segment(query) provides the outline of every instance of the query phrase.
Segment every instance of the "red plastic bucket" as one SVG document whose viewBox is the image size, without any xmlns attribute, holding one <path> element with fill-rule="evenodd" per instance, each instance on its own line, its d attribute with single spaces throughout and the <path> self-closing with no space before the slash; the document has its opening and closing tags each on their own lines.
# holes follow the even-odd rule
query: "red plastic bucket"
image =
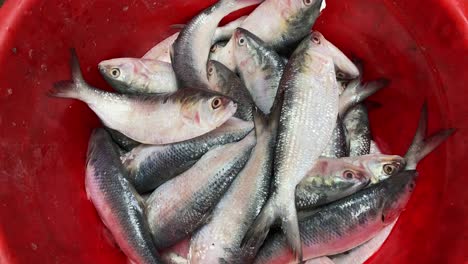
<svg viewBox="0 0 468 264">
<path fill-rule="evenodd" d="M 98 87 L 107 87 L 98 72 L 96 65 L 101 60 L 116 57 L 130 56 L 139 57 L 156 43 L 174 32 L 169 25 L 183 23 L 214 1 L 158 0 L 46 0 L 8 0 L 0 10 L 0 263 L 126 263 L 126 258 L 109 239 L 93 206 L 87 199 L 84 187 L 85 154 L 91 130 L 101 124 L 85 104 L 77 101 L 51 99 L 45 95 L 53 82 L 69 77 L 69 47 L 76 47 L 86 80 Z M 414 194 L 391 235 L 382 248 L 369 262 L 374 263 L 461 263 L 467 261 L 467 191 L 468 179 L 464 165 L 467 157 L 468 121 L 468 41 L 467 2 L 463 0 L 346 0 L 328 0 L 328 7 L 314 26 L 346 53 L 364 59 L 366 80 L 384 76 L 392 80 L 392 84 L 371 99 L 384 105 L 371 112 L 371 126 L 377 141 L 387 152 L 403 155 L 414 133 L 420 108 L 424 100 L 428 100 L 431 132 L 440 128 L 457 127 L 457 134 L 420 164 L 421 175 Z"/>
</svg>

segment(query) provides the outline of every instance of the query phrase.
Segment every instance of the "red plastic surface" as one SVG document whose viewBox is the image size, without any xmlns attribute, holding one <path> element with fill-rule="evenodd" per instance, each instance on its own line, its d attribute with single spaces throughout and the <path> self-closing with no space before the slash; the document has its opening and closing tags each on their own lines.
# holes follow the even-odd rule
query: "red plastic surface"
<svg viewBox="0 0 468 264">
<path fill-rule="evenodd" d="M 76 47 L 80 59 L 85 78 L 96 87 L 106 87 L 97 70 L 96 64 L 103 59 L 126 56 L 141 56 L 156 43 L 174 32 L 169 26 L 184 22 L 214 1 L 158 0 L 26 0 L 20 1 L 8 0 L 0 10 L 0 263 L 125 263 L 126 259 L 109 238 L 93 206 L 87 199 L 84 188 L 84 167 L 87 143 L 91 130 L 99 125 L 99 121 L 87 106 L 77 101 L 48 98 L 45 94 L 53 82 L 69 77 L 69 47 Z M 420 164 L 421 175 L 414 194 L 390 238 L 369 263 L 462 263 L 467 261 L 467 185 L 466 167 L 468 130 L 468 73 L 468 41 L 467 2 L 443 0 L 328 0 L 328 7 L 314 27 L 347 53 L 363 59 L 365 63 L 365 78 L 387 77 L 392 80 L 392 85 L 372 98 L 384 106 L 371 112 L 372 130 L 379 144 L 392 153 L 403 154 L 413 135 L 420 107 L 426 98 L 429 103 L 430 130 L 451 127 L 458 128 L 457 134 Z"/>
</svg>

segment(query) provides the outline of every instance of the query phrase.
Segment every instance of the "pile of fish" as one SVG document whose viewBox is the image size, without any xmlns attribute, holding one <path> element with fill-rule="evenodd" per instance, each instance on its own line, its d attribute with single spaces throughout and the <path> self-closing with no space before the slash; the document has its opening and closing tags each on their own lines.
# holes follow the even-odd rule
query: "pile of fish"
<svg viewBox="0 0 468 264">
<path fill-rule="evenodd" d="M 423 106 L 417 131 L 405 157 L 381 154 L 372 139 L 365 99 L 389 84 L 389 80 L 381 79 L 365 83 L 362 79 L 362 63 L 354 63 L 320 33 L 310 30 L 325 5 L 322 0 L 221 0 L 193 18 L 177 33 L 158 44 L 141 58 L 121 58 L 104 61 L 99 64 L 100 73 L 118 93 L 93 88 L 83 79 L 76 53 L 72 51 L 72 79 L 55 83 L 51 96 L 77 99 L 86 103 L 102 121 L 104 128 L 98 128 L 92 133 L 88 149 L 85 181 L 86 191 L 102 220 L 121 249 L 133 263 L 295 263 L 308 260 L 312 263 L 361 263 L 380 247 L 404 208 L 415 186 L 417 163 L 452 134 L 453 129 L 443 130 L 427 138 L 427 106 Z M 234 11 L 258 4 L 253 12 L 222 27 L 217 26 L 223 18 Z M 188 250 L 180 250 L 181 244 L 188 243 Z"/>
</svg>

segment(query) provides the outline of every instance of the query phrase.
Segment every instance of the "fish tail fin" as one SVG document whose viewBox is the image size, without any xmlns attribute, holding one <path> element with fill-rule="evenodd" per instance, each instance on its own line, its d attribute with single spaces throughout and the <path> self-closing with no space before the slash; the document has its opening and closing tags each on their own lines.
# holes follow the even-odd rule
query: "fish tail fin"
<svg viewBox="0 0 468 264">
<path fill-rule="evenodd" d="M 345 90 L 340 97 L 340 108 L 339 110 L 340 116 L 344 116 L 352 107 L 363 102 L 363 101 L 383 88 L 388 86 L 391 82 L 387 79 L 382 78 L 377 80 L 366 83 L 361 85 L 356 85 L 355 89 L 345 89 Z"/>
<path fill-rule="evenodd" d="M 265 239 L 269 232 L 271 226 L 273 225 L 277 218 L 276 211 L 272 202 L 271 198 L 263 208 L 251 226 L 247 231 L 241 243 L 241 248 L 257 243 L 261 243 L 258 241 Z"/>
<path fill-rule="evenodd" d="M 59 81 L 53 84 L 53 88 L 49 91 L 48 95 L 53 97 L 68 98 L 78 99 L 82 100 L 84 90 L 87 89 L 87 85 L 82 76 L 78 60 L 75 49 L 71 49 L 71 60 L 72 80 L 65 80 Z"/>
<path fill-rule="evenodd" d="M 299 227 L 296 209 L 294 199 L 292 199 L 285 208 L 281 211 L 281 226 L 287 242 L 291 249 L 296 262 L 302 262 L 302 246 Z"/>
<path fill-rule="evenodd" d="M 405 168 L 409 170 L 416 169 L 418 163 L 441 144 L 457 130 L 453 128 L 449 129 L 444 129 L 437 132 L 426 138 L 427 130 L 428 117 L 427 108 L 427 103 L 425 102 L 422 108 L 418 125 L 415 135 L 411 144 L 405 156 L 406 161 L 407 163 Z"/>
</svg>

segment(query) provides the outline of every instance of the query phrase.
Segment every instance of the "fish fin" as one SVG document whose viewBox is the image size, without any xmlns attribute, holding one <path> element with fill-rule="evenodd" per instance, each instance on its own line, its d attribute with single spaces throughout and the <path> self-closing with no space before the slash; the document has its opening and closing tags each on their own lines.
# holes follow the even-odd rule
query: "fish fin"
<svg viewBox="0 0 468 264">
<path fill-rule="evenodd" d="M 425 102 L 422 108 L 418 125 L 415 135 L 411 144 L 405 156 L 406 162 L 407 162 L 406 167 L 407 170 L 416 169 L 418 163 L 442 143 L 457 130 L 453 128 L 449 129 L 444 129 L 437 132 L 426 138 L 427 130 L 428 117 L 427 108 L 427 103 Z"/>
<path fill-rule="evenodd" d="M 271 198 L 267 203 L 262 209 L 260 213 L 247 231 L 240 245 L 243 249 L 246 245 L 250 245 L 260 238 L 266 238 L 269 232 L 270 228 L 276 220 L 276 214 L 273 203 L 272 203 Z"/>
<path fill-rule="evenodd" d="M 48 95 L 54 97 L 82 99 L 82 91 L 86 86 L 84 79 L 83 79 L 75 49 L 71 49 L 71 60 L 70 62 L 72 70 L 72 80 L 65 80 L 59 81 L 53 84 L 53 88 L 49 91 Z"/>
<path fill-rule="evenodd" d="M 281 213 L 282 214 L 281 219 L 281 226 L 287 242 L 291 248 L 294 258 L 296 262 L 302 262 L 302 246 L 298 221 L 296 207 L 295 207 L 294 198 L 288 205 Z"/>
<path fill-rule="evenodd" d="M 364 84 L 358 85 L 353 89 L 345 89 L 343 93 L 341 94 L 340 99 L 340 103 L 339 116 L 345 116 L 348 111 L 354 106 L 361 103 L 370 96 L 374 94 L 378 91 L 385 87 L 387 87 L 390 83 L 390 81 L 382 78 L 375 81 L 372 81 Z"/>
<path fill-rule="evenodd" d="M 173 24 L 169 26 L 171 27 L 169 28 L 174 29 L 184 29 L 186 25 L 187 24 Z"/>
</svg>

